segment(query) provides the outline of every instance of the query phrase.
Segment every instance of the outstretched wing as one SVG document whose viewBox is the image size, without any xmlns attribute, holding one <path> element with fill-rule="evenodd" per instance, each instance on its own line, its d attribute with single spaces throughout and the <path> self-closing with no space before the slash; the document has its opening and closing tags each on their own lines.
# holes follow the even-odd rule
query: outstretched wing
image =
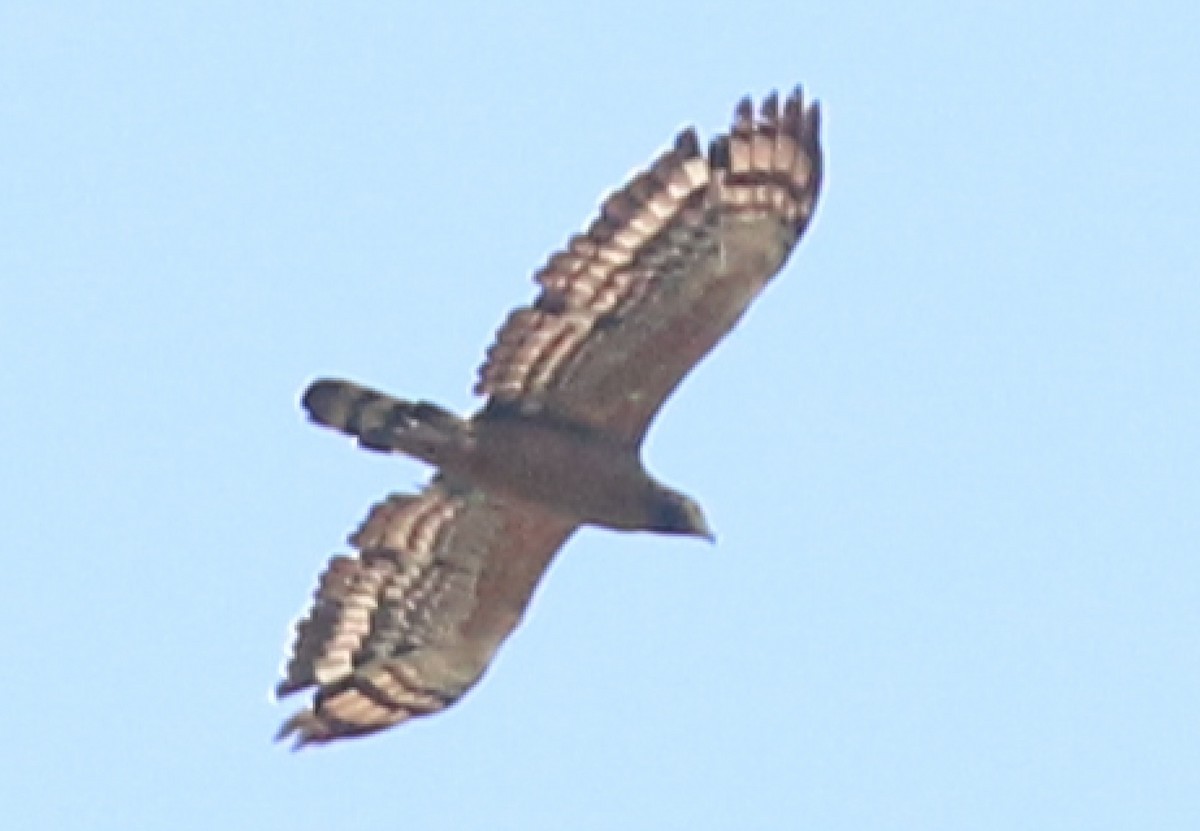
<svg viewBox="0 0 1200 831">
<path fill-rule="evenodd" d="M 714 140 L 705 156 L 693 130 L 686 130 L 651 167 L 605 201 L 598 219 L 534 275 L 543 290 L 533 306 L 515 310 L 500 331 L 481 370 L 475 392 L 489 395 L 488 409 L 515 407 L 585 424 L 631 444 L 639 443 L 663 402 L 691 368 L 735 325 L 749 304 L 785 262 L 811 218 L 820 188 L 822 168 L 817 104 L 805 105 L 799 88 L 781 106 L 775 94 L 767 98 L 757 116 L 748 98 L 738 106 L 731 132 Z"/>
<path fill-rule="evenodd" d="M 455 702 L 481 677 L 496 650 L 518 622 L 543 572 L 576 525 L 537 506 L 510 501 L 501 502 L 478 491 L 455 492 L 436 480 L 419 495 L 394 495 L 374 507 L 350 542 L 359 555 L 334 557 L 321 577 L 310 613 L 297 624 L 293 651 L 276 694 L 282 696 L 315 686 L 314 705 L 295 714 L 281 727 L 279 738 L 295 735 L 296 747 L 370 733 L 419 715 L 436 712 Z"/>
</svg>

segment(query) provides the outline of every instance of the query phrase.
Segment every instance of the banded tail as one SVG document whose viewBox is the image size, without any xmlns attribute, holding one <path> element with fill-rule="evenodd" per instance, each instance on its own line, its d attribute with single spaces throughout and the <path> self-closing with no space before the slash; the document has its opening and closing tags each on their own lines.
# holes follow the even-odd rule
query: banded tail
<svg viewBox="0 0 1200 831">
<path fill-rule="evenodd" d="M 447 454 L 460 447 L 465 435 L 466 424 L 458 416 L 430 402 L 410 402 L 343 380 L 322 379 L 312 383 L 304 393 L 301 403 L 312 421 L 351 436 L 363 448 L 380 452 L 401 452 L 435 465 L 441 465 Z"/>
</svg>

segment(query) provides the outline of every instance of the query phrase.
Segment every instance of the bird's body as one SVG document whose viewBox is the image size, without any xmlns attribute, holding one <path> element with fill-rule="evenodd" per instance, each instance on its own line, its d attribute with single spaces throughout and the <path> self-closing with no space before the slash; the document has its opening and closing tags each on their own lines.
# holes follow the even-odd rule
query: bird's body
<svg viewBox="0 0 1200 831">
<path fill-rule="evenodd" d="M 676 493 L 654 481 L 642 466 L 638 447 L 599 432 L 593 427 L 504 406 L 486 408 L 470 420 L 460 420 L 426 403 L 412 404 L 345 381 L 321 380 L 310 386 L 302 403 L 314 421 L 359 438 L 367 448 L 385 451 L 397 450 L 436 466 L 444 483 L 462 490 L 469 488 L 547 507 L 580 523 L 620 530 L 651 530 L 660 522 L 655 512 L 659 498 Z"/>
<path fill-rule="evenodd" d="M 796 92 L 782 105 L 770 96 L 756 118 L 748 100 L 739 105 L 732 129 L 702 153 L 694 132 L 687 129 L 651 168 L 604 201 L 600 218 L 536 273 L 543 290 L 533 305 L 513 311 L 489 352 L 476 388 L 489 402 L 471 418 L 461 418 L 433 404 L 407 402 L 345 381 L 320 380 L 307 389 L 302 403 L 314 421 L 352 436 L 366 449 L 407 454 L 437 467 L 437 477 L 420 495 L 395 495 L 375 506 L 350 542 L 359 555 L 335 557 L 319 583 L 313 609 L 301 622 L 279 695 L 316 686 L 315 704 L 287 721 L 280 735 L 294 734 L 300 745 L 362 735 L 451 705 L 483 675 L 494 653 L 518 622 L 552 557 L 580 524 L 712 538 L 698 503 L 649 476 L 639 454 L 650 421 L 689 370 L 730 330 L 788 257 L 811 217 L 822 179 L 818 112 Z"/>
<path fill-rule="evenodd" d="M 549 508 L 587 524 L 621 530 L 648 530 L 655 521 L 651 513 L 657 495 L 666 491 L 646 473 L 636 449 L 580 427 L 514 414 L 510 416 L 490 417 L 479 420 L 479 447 L 489 449 L 477 455 L 477 463 L 463 472 L 465 478 L 492 492 L 505 493 Z"/>
</svg>

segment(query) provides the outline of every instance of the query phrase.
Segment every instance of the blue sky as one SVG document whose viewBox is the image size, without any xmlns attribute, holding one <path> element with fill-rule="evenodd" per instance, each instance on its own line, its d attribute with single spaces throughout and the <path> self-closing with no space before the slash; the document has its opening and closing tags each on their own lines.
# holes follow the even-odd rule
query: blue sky
<svg viewBox="0 0 1200 831">
<path fill-rule="evenodd" d="M 109 830 L 373 827 L 524 829 L 1192 829 L 1200 826 L 1200 373 L 1200 123 L 1200 13 L 1193 3 L 532 3 L 516 8 L 465 4 L 15 3 L 0 8 L 0 420 L 5 712 L 0 801 L 14 828 Z M 419 465 L 365 454 L 304 422 L 295 400 L 308 379 L 334 373 L 468 410 L 474 369 L 507 310 L 533 296 L 529 274 L 591 215 L 598 200 L 687 124 L 722 130 L 737 98 L 799 83 L 823 102 L 828 172 L 824 199 L 802 248 L 734 335 L 688 381 L 659 418 L 646 450 L 650 469 L 703 500 L 720 545 L 587 531 L 573 539 L 485 681 L 451 712 L 365 741 L 293 755 L 269 739 L 291 707 L 269 701 L 290 620 L 303 608 L 318 571 L 373 500 L 424 481 Z"/>
</svg>

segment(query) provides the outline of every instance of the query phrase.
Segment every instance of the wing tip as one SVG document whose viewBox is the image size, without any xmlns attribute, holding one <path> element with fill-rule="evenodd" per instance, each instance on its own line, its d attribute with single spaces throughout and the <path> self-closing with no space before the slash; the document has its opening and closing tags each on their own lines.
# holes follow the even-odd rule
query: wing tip
<svg viewBox="0 0 1200 831">
<path fill-rule="evenodd" d="M 300 691 L 313 685 L 312 681 L 291 678 L 289 677 L 279 681 L 272 690 L 272 694 L 275 701 L 279 701 Z"/>
<path fill-rule="evenodd" d="M 295 752 L 308 746 L 327 743 L 336 737 L 335 730 L 310 707 L 298 711 L 284 722 L 272 738 L 275 743 L 291 741 L 290 751 Z"/>
<path fill-rule="evenodd" d="M 694 126 L 689 126 L 680 131 L 677 135 L 674 146 L 674 149 L 680 153 L 684 159 L 693 158 L 701 155 L 700 144 L 697 132 Z"/>
<path fill-rule="evenodd" d="M 759 109 L 758 124 L 778 129 L 798 139 L 814 139 L 819 135 L 821 106 L 819 101 L 814 99 L 806 100 L 803 84 L 796 84 L 781 104 L 778 90 L 772 90 L 764 98 Z M 734 129 L 736 130 L 743 117 L 743 108 L 739 105 L 734 116 Z"/>
</svg>

